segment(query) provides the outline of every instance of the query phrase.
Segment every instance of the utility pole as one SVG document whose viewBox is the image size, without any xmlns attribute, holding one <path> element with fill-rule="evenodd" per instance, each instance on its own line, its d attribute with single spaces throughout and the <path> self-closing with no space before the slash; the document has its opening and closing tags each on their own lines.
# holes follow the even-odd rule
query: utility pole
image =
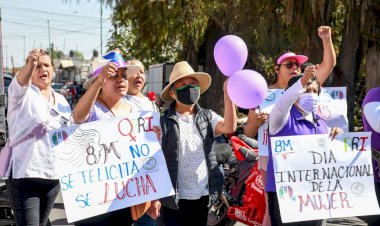
<svg viewBox="0 0 380 226">
<path fill-rule="evenodd" d="M 11 59 L 12 69 L 12 74 L 15 75 L 15 70 L 14 66 L 13 55 L 11 55 Z"/>
<path fill-rule="evenodd" d="M 102 56 L 102 49 L 103 45 L 102 42 L 103 44 L 102 37 L 102 16 L 103 12 L 102 8 L 103 0 L 101 0 L 100 3 L 100 52 Z"/>
<path fill-rule="evenodd" d="M 0 10 L 0 71 L 1 79 L 0 83 L 1 87 L 0 100 L 0 139 L 1 146 L 5 145 L 7 138 L 7 134 L 6 115 L 7 101 L 5 92 L 4 79 L 4 70 L 3 55 L 2 28 L 2 23 L 1 8 Z"/>
<path fill-rule="evenodd" d="M 1 90 L 0 94 L 4 94 L 4 73 L 3 56 L 3 51 L 2 34 L 2 22 L 1 7 L 0 10 L 0 71 L 1 80 L 0 82 Z M 2 107 L 1 105 L 0 107 Z M 1 118 L 0 120 L 1 122 Z"/>
<path fill-rule="evenodd" d="M 52 56 L 52 52 L 50 42 L 51 44 L 50 39 L 50 29 L 49 20 L 47 20 L 48 28 L 48 37 L 49 45 L 48 46 L 51 57 Z"/>
<path fill-rule="evenodd" d="M 4 67 L 8 70 L 9 70 L 8 65 L 8 49 L 7 45 L 5 45 L 6 53 L 6 65 L 5 63 L 6 67 Z"/>
<path fill-rule="evenodd" d="M 23 38 L 23 42 L 24 46 L 23 45 L 24 49 L 23 51 L 24 53 L 24 62 L 26 59 L 26 54 L 25 56 L 26 51 L 25 46 L 25 40 L 26 38 L 24 34 Z"/>
</svg>

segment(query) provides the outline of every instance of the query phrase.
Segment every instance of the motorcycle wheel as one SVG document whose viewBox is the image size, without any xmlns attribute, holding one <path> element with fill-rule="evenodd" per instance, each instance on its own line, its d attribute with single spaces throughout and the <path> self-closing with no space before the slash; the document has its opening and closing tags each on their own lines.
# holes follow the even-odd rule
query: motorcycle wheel
<svg viewBox="0 0 380 226">
<path fill-rule="evenodd" d="M 226 205 L 219 199 L 218 200 L 218 201 L 211 206 L 209 210 L 208 216 L 207 223 L 208 226 L 224 226 L 227 220 L 227 213 L 228 209 Z"/>
</svg>

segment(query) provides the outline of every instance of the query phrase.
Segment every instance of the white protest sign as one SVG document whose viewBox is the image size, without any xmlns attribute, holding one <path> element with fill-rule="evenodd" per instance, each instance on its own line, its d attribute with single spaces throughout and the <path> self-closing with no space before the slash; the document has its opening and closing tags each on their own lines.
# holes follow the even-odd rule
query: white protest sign
<svg viewBox="0 0 380 226">
<path fill-rule="evenodd" d="M 349 132 L 349 127 L 347 115 L 347 106 L 346 87 L 323 87 L 319 96 L 318 109 L 317 114 L 322 117 L 330 128 L 335 127 L 339 127 L 345 132 Z"/>
<path fill-rule="evenodd" d="M 59 175 L 63 199 L 68 222 L 76 221 L 160 198 L 175 194 L 174 192 L 168 172 L 165 159 L 155 133 L 153 131 L 153 125 L 159 125 L 159 113 L 150 112 L 133 113 L 129 117 L 95 121 L 48 132 L 50 141 L 56 160 L 55 166 Z"/>
<path fill-rule="evenodd" d="M 374 188 L 374 182 L 371 155 L 371 133 L 367 132 L 358 132 L 356 133 L 344 133 L 331 142 L 327 134 L 323 135 L 308 135 L 298 136 L 276 137 L 271 138 L 271 143 L 276 184 L 276 190 L 279 203 L 282 221 L 285 223 L 299 221 L 379 214 L 380 212 Z"/>
<path fill-rule="evenodd" d="M 268 89 L 268 93 L 267 96 L 263 102 L 261 103 L 256 111 L 264 112 L 270 114 L 275 104 L 282 95 L 284 91 L 283 89 Z M 258 144 L 259 156 L 268 156 L 268 150 L 269 152 L 268 146 L 269 138 L 268 125 L 268 121 L 267 121 L 261 125 L 258 130 Z"/>
<path fill-rule="evenodd" d="M 346 91 L 346 87 L 322 87 L 321 92 L 319 96 L 318 109 L 317 114 L 322 117 L 330 128 L 335 127 L 341 128 L 344 132 L 348 132 L 349 128 L 347 116 L 347 108 Z M 270 113 L 272 110 L 275 104 L 282 95 L 284 91 L 283 89 L 269 89 L 268 94 L 265 100 L 260 104 L 259 108 L 261 112 Z M 268 124 L 267 122 L 260 126 L 258 133 L 258 140 L 259 156 L 268 156 Z"/>
</svg>

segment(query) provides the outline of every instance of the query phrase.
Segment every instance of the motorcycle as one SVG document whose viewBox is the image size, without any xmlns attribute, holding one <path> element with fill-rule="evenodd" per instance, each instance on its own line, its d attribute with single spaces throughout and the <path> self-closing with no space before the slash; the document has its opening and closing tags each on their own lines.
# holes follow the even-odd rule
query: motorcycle
<svg viewBox="0 0 380 226">
<path fill-rule="evenodd" d="M 227 221 L 238 221 L 250 225 L 262 225 L 265 209 L 264 189 L 260 173 L 257 167 L 258 154 L 257 141 L 242 134 L 237 136 L 231 136 L 225 137 L 225 142 L 216 141 L 213 148 L 216 148 L 217 160 L 221 167 L 223 167 L 224 177 L 224 185 L 222 193 L 217 199 L 211 201 L 208 217 L 208 226 L 219 226 L 226 225 Z"/>
</svg>

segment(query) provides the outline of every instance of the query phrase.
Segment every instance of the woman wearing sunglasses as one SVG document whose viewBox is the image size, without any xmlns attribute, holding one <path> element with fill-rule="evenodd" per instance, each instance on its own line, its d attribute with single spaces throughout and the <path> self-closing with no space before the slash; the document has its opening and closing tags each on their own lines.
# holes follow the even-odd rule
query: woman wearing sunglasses
<svg viewBox="0 0 380 226">
<path fill-rule="evenodd" d="M 287 88 L 273 108 L 269 120 L 269 139 L 275 137 L 301 135 L 330 134 L 331 139 L 333 139 L 343 131 L 340 128 L 334 127 L 330 130 L 327 125 L 324 119 L 315 113 L 318 103 L 318 97 L 321 91 L 321 86 L 315 75 L 315 69 L 311 66 L 306 67 L 303 77 L 302 75 L 293 77 L 289 80 Z M 287 223 L 282 223 L 279 204 L 276 192 L 277 192 L 275 179 L 275 175 L 273 163 L 273 155 L 271 151 L 269 151 L 269 158 L 267 170 L 268 174 L 265 189 L 268 195 L 268 205 L 269 213 L 272 225 L 303 226 L 318 226 L 323 225 L 323 220 L 316 220 Z M 296 219 L 297 219 L 297 216 L 292 216 Z"/>
<path fill-rule="evenodd" d="M 15 214 L 16 225 L 47 225 L 49 215 L 60 189 L 59 181 L 54 166 L 54 154 L 50 148 L 46 129 L 56 129 L 68 125 L 71 112 L 70 105 L 63 96 L 52 89 L 51 84 L 53 73 L 53 69 L 52 60 L 48 53 L 40 49 L 34 49 L 29 52 L 24 68 L 15 76 L 8 89 L 8 113 L 7 118 L 9 126 L 9 143 L 12 147 L 12 155 L 8 169 L 5 178 L 12 209 Z"/>
<path fill-rule="evenodd" d="M 274 68 L 276 75 L 276 82 L 268 87 L 271 89 L 285 89 L 287 86 L 290 79 L 300 74 L 301 72 L 301 65 L 305 63 L 308 59 L 308 57 L 303 55 L 297 55 L 292 52 L 285 52 L 276 59 Z M 323 57 L 322 62 L 318 65 L 309 66 L 311 70 L 315 70 L 318 82 L 321 84 L 327 79 L 336 63 L 336 55 L 333 47 L 331 35 L 331 28 L 327 26 L 322 26 L 318 28 L 318 36 L 321 38 L 323 46 Z M 248 118 L 244 130 L 245 135 L 253 138 L 257 136 L 259 131 L 265 133 L 262 137 L 267 137 L 268 133 L 267 131 L 268 125 L 266 122 L 269 116 L 269 112 L 261 112 L 260 109 L 249 109 Z M 264 185 L 266 184 L 266 175 L 268 159 L 268 144 L 264 144 L 259 150 L 259 169 L 261 173 Z M 270 225 L 268 212 L 266 211 L 263 225 Z"/>
</svg>

